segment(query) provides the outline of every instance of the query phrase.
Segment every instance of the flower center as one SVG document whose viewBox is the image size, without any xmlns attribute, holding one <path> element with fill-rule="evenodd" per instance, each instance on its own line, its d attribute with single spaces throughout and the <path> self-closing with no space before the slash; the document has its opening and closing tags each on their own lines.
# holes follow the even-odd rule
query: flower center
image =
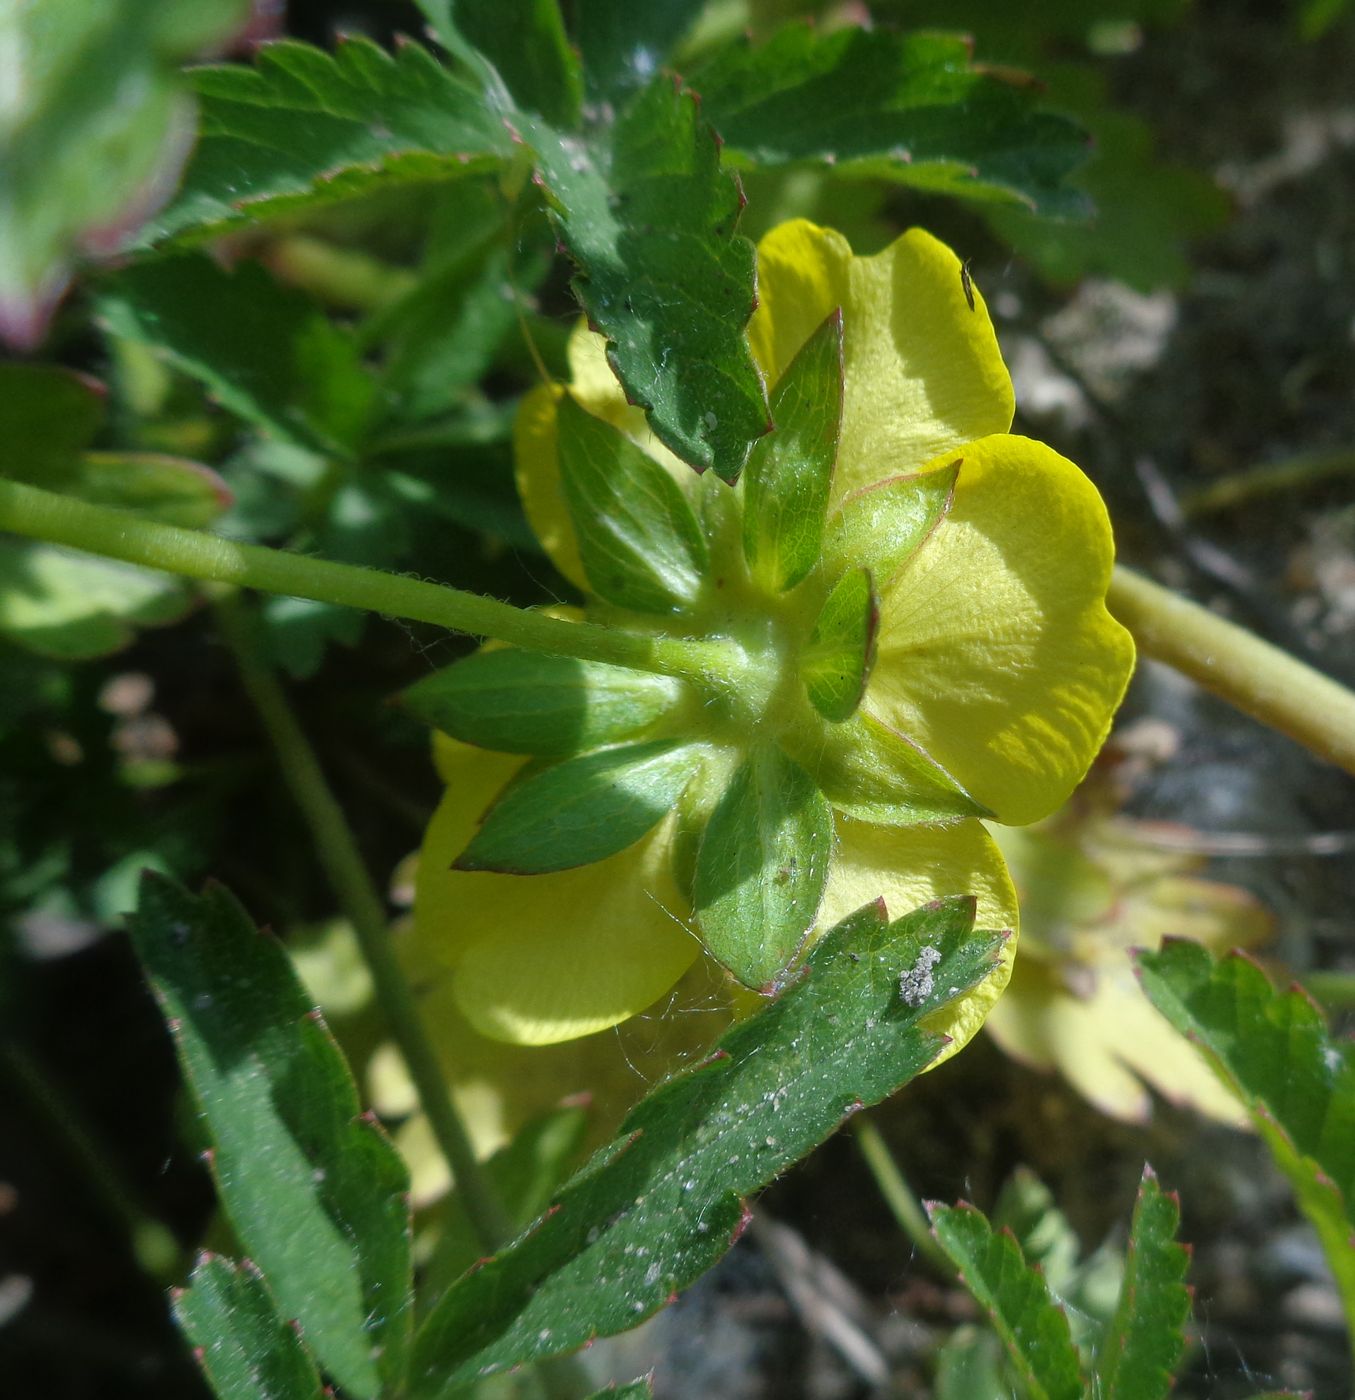
<svg viewBox="0 0 1355 1400">
<path fill-rule="evenodd" d="M 701 518 L 710 544 L 710 568 L 701 597 L 677 625 L 691 637 L 728 639 L 737 659 L 726 673 L 712 676 L 710 686 L 690 686 L 689 707 L 682 719 L 688 731 L 701 732 L 715 742 L 746 751 L 758 742 L 781 739 L 788 731 L 814 723 L 801 671 L 801 658 L 825 590 L 815 575 L 787 593 L 772 593 L 751 576 L 742 549 L 742 492 L 711 475 L 704 477 Z"/>
</svg>

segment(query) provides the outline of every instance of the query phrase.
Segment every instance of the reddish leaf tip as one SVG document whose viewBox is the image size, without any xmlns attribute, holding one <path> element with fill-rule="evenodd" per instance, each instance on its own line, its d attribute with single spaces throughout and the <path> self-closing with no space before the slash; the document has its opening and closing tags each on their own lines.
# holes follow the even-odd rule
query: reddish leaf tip
<svg viewBox="0 0 1355 1400">
<path fill-rule="evenodd" d="M 734 1227 L 730 1235 L 729 1240 L 731 1247 L 743 1236 L 753 1219 L 753 1212 L 745 1200 L 742 1205 L 740 1218 Z"/>
</svg>

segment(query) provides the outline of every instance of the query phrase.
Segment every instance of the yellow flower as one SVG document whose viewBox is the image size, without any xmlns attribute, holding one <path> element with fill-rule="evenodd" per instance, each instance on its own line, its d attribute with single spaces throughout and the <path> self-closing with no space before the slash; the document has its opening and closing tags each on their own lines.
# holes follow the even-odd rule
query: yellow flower
<svg viewBox="0 0 1355 1400">
<path fill-rule="evenodd" d="M 610 372 L 601 338 L 580 327 L 570 343 L 571 382 L 528 394 L 516 425 L 518 484 L 531 524 L 558 568 L 588 596 L 588 618 L 653 636 L 729 638 L 747 665 L 718 696 L 683 680 L 663 681 L 652 724 L 629 737 L 672 741 L 687 787 L 637 840 L 593 863 L 531 875 L 453 868 L 510 781 L 509 797 L 535 781 L 541 763 L 444 739 L 437 759 L 448 789 L 426 835 L 416 890 L 415 964 L 446 976 L 456 1003 L 476 1030 L 503 1041 L 545 1045 L 610 1028 L 663 997 L 711 942 L 714 897 L 696 898 L 722 792 L 762 753 L 810 793 L 803 810 L 823 812 L 821 870 L 809 849 L 771 871 L 739 869 L 734 891 L 776 901 L 781 881 L 809 890 L 801 938 L 882 896 L 895 917 L 939 895 L 975 894 L 979 927 L 1016 929 L 1016 900 L 1001 856 L 977 815 L 1023 824 L 1046 816 L 1069 796 L 1103 741 L 1133 665 L 1132 641 L 1103 605 L 1114 551 L 1104 503 L 1080 470 L 1045 446 L 1010 434 L 1014 397 L 986 308 L 950 249 L 916 229 L 873 258 L 856 258 L 840 234 L 795 221 L 772 231 L 759 246 L 759 301 L 748 336 L 777 406 L 802 348 L 840 338 L 840 428 L 819 558 L 792 571 L 775 524 L 760 557 L 746 535 L 752 467 L 738 487 L 699 477 L 659 445 Z M 584 564 L 602 559 L 596 541 L 581 537 L 577 487 L 561 479 L 565 435 L 601 422 L 661 464 L 681 497 L 664 507 L 706 532 L 689 551 L 705 570 L 673 604 L 629 609 Z M 1014 935 L 1000 970 L 943 1015 L 952 1053 L 975 1033 L 1010 974 Z M 857 641 L 864 698 L 835 648 Z M 755 988 L 740 959 L 720 953 Z"/>
<path fill-rule="evenodd" d="M 1006 1053 L 1036 1068 L 1059 1071 L 1080 1094 L 1106 1114 L 1128 1122 L 1145 1122 L 1151 1113 L 1150 1085 L 1169 1101 L 1239 1127 L 1248 1126 L 1248 1115 L 1190 1045 L 1146 1000 L 1135 975 L 1129 949 L 1157 947 L 1166 935 L 1191 938 L 1218 952 L 1259 942 L 1270 931 L 1271 918 L 1259 901 L 1240 887 L 1198 878 L 1203 859 L 1171 844 L 1183 828 L 1120 817 L 1105 768 L 1096 770 L 1070 804 L 1036 828 L 996 832 L 1021 899 L 1022 953 L 1006 992 L 985 1027 Z"/>
</svg>

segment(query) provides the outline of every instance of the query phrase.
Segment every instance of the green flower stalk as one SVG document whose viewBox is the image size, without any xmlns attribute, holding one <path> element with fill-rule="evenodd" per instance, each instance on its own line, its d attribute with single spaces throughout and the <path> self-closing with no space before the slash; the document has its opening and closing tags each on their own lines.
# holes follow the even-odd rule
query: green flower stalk
<svg viewBox="0 0 1355 1400">
<path fill-rule="evenodd" d="M 1104 505 L 1085 475 L 1046 446 L 1010 434 L 1014 398 L 988 314 L 950 249 L 914 230 L 874 258 L 856 258 L 839 234 L 794 221 L 763 239 L 750 344 L 771 389 L 772 424 L 736 486 L 692 473 L 651 436 L 641 411 L 623 401 L 602 338 L 580 327 L 571 344 L 571 384 L 539 388 L 522 404 L 516 434 L 519 487 L 532 524 L 556 564 L 587 596 L 586 619 L 680 650 L 704 645 L 705 665 L 672 676 L 491 646 L 411 690 L 409 703 L 439 730 L 438 763 L 449 787 L 424 839 L 412 956 L 422 975 L 449 975 L 456 1002 L 476 1029 L 496 1039 L 539 1045 L 612 1027 L 660 998 L 704 954 L 752 992 L 774 992 L 819 930 L 877 898 L 897 914 L 944 895 L 974 895 L 980 926 L 1016 929 L 1016 900 L 1002 858 L 980 819 L 1028 824 L 1067 799 L 1103 742 L 1133 666 L 1133 642 L 1104 608 L 1114 549 Z M 1014 935 L 1000 969 L 947 1014 L 952 1054 L 977 1030 L 1010 974 Z"/>
</svg>

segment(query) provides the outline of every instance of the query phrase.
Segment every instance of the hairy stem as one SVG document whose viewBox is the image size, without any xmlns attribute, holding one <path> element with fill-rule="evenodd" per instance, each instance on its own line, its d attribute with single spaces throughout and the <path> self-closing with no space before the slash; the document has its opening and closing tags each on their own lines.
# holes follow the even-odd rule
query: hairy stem
<svg viewBox="0 0 1355 1400">
<path fill-rule="evenodd" d="M 1172 666 L 1239 709 L 1304 745 L 1317 755 L 1355 775 L 1355 693 L 1233 623 L 1122 566 L 1116 567 L 1107 598 L 1109 609 L 1131 631 L 1142 654 Z"/>
<path fill-rule="evenodd" d="M 403 1057 L 436 1140 L 451 1169 L 468 1216 L 484 1249 L 491 1252 L 512 1235 L 511 1223 L 474 1156 L 469 1135 L 450 1097 L 437 1055 L 423 1025 L 413 994 L 390 944 L 387 913 L 341 809 L 325 779 L 316 756 L 258 644 L 254 620 L 236 598 L 224 598 L 216 605 L 222 633 L 235 657 L 245 687 L 260 716 L 277 755 L 281 772 L 309 827 L 317 853 L 345 915 L 351 923 L 374 984 L 376 996 Z"/>
<path fill-rule="evenodd" d="M 163 524 L 12 481 L 0 480 L 0 529 L 199 580 L 226 583 L 380 613 L 392 617 L 428 623 L 479 637 L 491 637 L 527 649 L 686 678 L 716 689 L 727 688 L 741 669 L 741 656 L 732 643 L 643 635 L 591 623 L 567 621 L 460 590 L 398 575 L 229 540 L 201 531 Z"/>
<path fill-rule="evenodd" d="M 1355 449 L 1344 447 L 1331 450 L 1299 454 L 1279 462 L 1270 463 L 1224 476 L 1204 487 L 1181 496 L 1179 505 L 1189 519 L 1246 505 L 1271 496 L 1286 495 L 1322 484 L 1336 477 L 1355 474 Z"/>
</svg>

